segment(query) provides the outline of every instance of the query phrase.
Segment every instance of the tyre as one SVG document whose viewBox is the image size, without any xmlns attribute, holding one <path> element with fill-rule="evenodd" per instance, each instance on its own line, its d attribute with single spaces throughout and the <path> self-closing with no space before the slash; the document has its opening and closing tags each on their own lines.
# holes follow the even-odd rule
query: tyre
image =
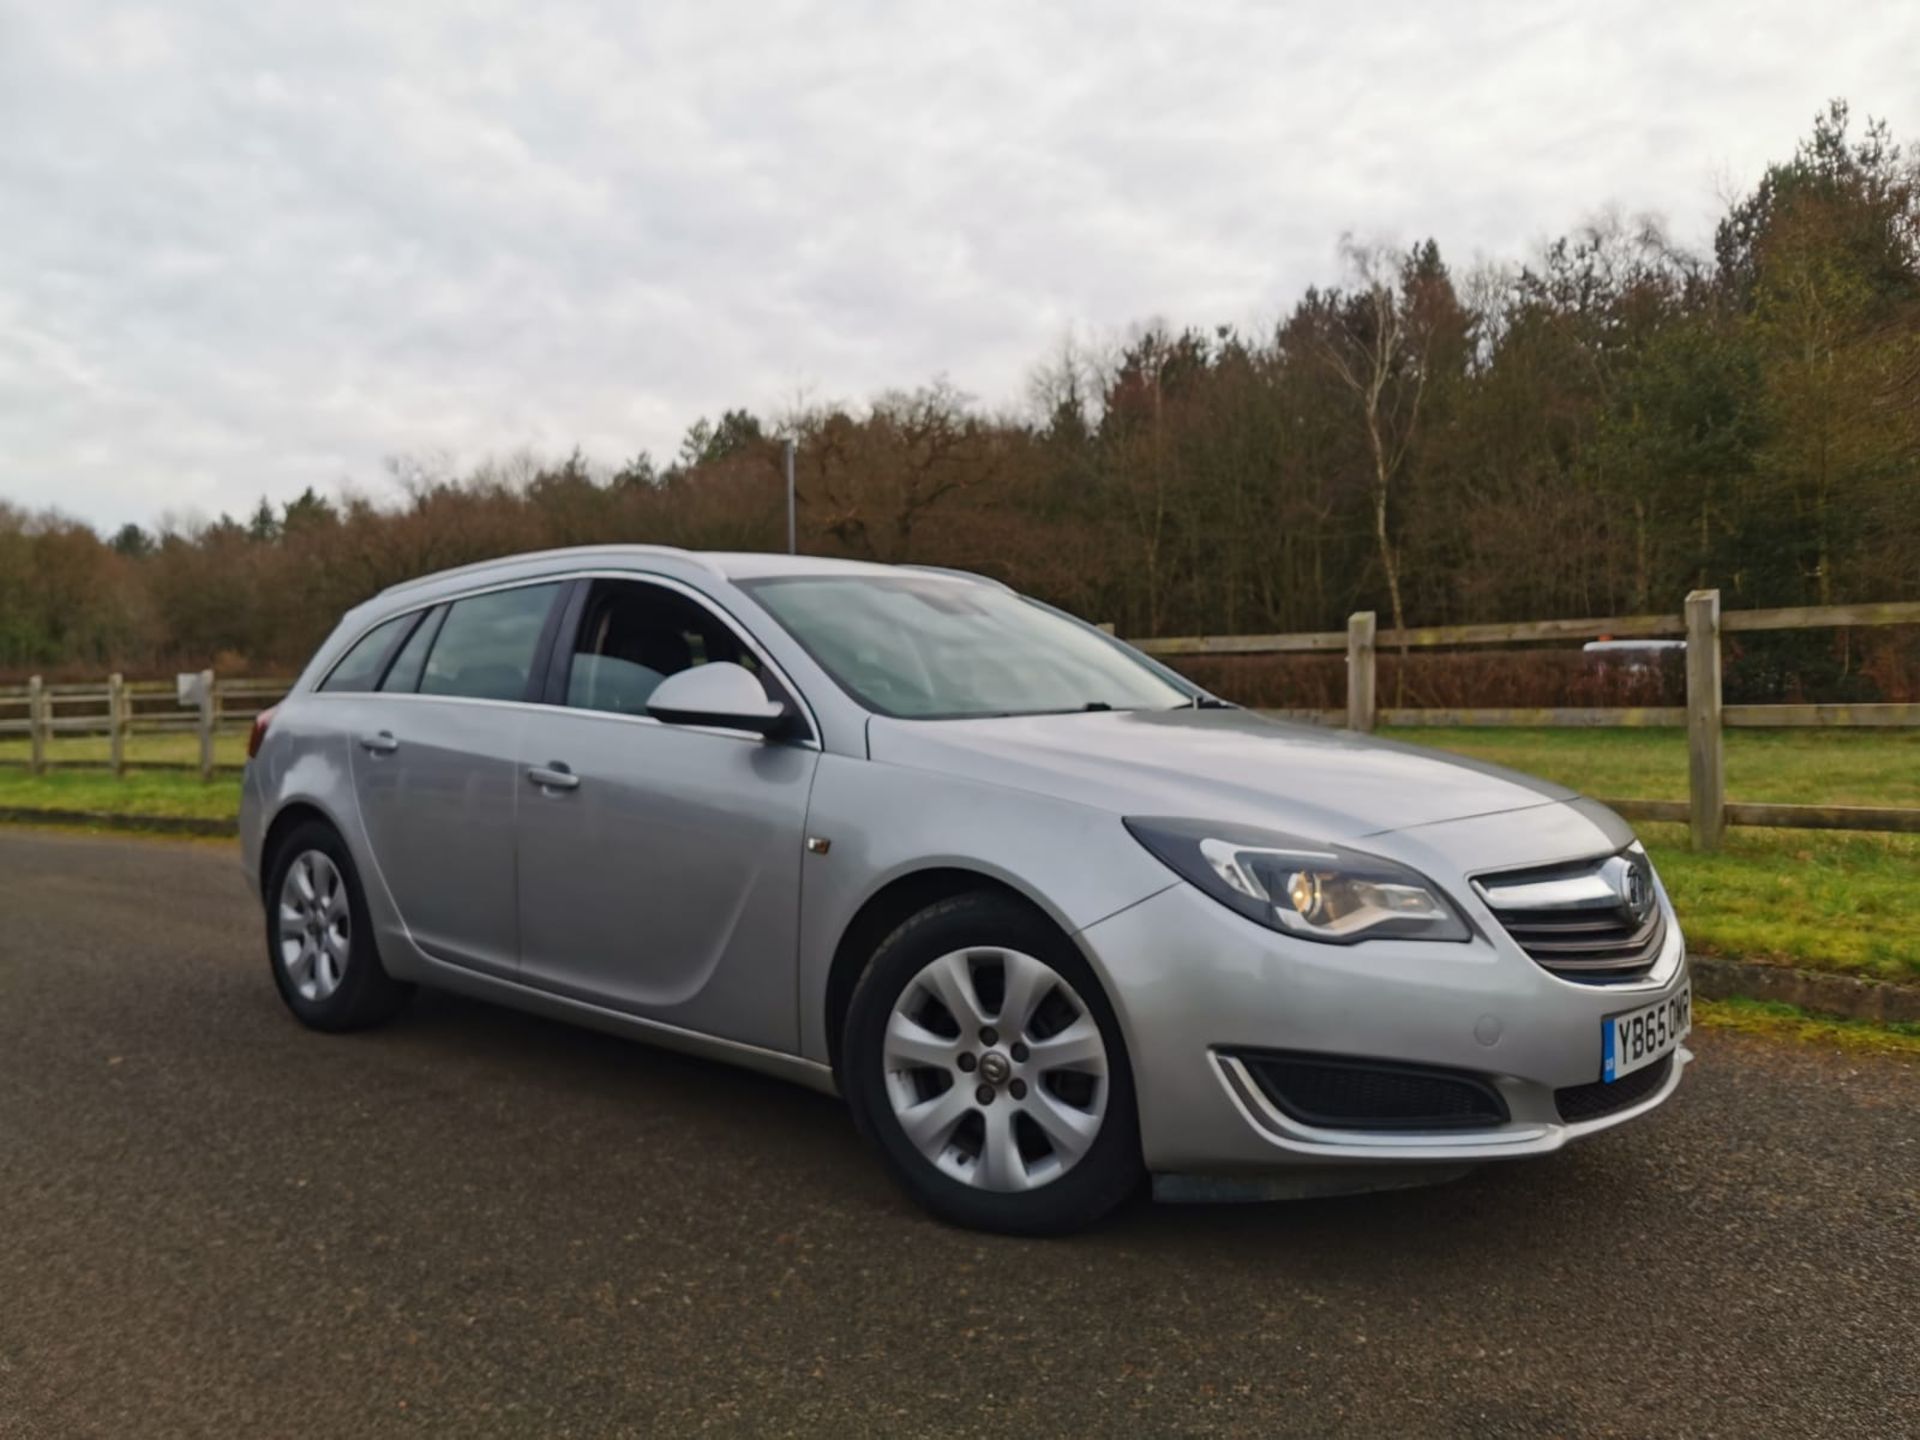
<svg viewBox="0 0 1920 1440">
<path fill-rule="evenodd" d="M 916 1201 L 945 1221 L 983 1230 L 1032 1235 L 1065 1234 L 1095 1223 L 1132 1194 L 1144 1179 L 1132 1079 L 1117 1019 L 1091 968 L 1070 941 L 1038 911 L 1013 898 L 983 891 L 937 903 L 902 925 L 879 947 L 851 999 L 840 1056 L 840 1082 L 861 1128 L 878 1146 L 897 1180 Z"/>
<path fill-rule="evenodd" d="M 265 893 L 267 951 L 275 983 L 286 1005 L 303 1024 L 322 1031 L 343 1032 L 378 1024 L 398 1012 L 412 996 L 413 987 L 390 978 L 380 960 L 357 871 L 345 843 L 329 824 L 308 820 L 289 832 L 274 852 Z"/>
</svg>

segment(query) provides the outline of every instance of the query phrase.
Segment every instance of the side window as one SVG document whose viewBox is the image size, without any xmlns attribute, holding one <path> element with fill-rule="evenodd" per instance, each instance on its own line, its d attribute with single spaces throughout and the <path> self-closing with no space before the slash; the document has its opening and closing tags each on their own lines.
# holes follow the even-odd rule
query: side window
<svg viewBox="0 0 1920 1440">
<path fill-rule="evenodd" d="M 384 622 L 367 633 L 339 660 L 317 688 L 323 692 L 365 692 L 375 688 L 386 660 L 404 628 L 411 625 L 416 616 L 408 614 Z"/>
<path fill-rule="evenodd" d="M 726 625 L 703 606 L 676 591 L 639 581 L 594 580 L 572 646 L 565 697 L 567 707 L 645 716 L 652 690 L 668 675 L 714 660 L 731 660 L 759 673 L 759 662 Z"/>
<path fill-rule="evenodd" d="M 418 688 L 420 694 L 519 701 L 527 696 L 528 680 L 544 622 L 561 585 L 549 583 L 496 591 L 452 603 L 428 654 Z"/>
<path fill-rule="evenodd" d="M 418 688 L 429 650 L 448 609 L 443 604 L 428 612 L 406 641 L 390 666 L 379 687 L 382 692 L 410 693 Z"/>
</svg>

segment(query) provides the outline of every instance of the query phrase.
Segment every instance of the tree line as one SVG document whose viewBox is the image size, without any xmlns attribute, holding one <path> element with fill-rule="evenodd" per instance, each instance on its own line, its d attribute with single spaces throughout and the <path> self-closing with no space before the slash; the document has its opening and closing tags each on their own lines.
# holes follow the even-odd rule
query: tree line
<svg viewBox="0 0 1920 1440">
<path fill-rule="evenodd" d="M 262 671 L 297 666 L 343 609 L 392 582 L 451 564 L 548 545 L 638 540 L 721 550 L 784 548 L 783 442 L 796 442 L 799 539 L 804 551 L 977 569 L 1132 635 L 1336 629 L 1352 609 L 1377 608 L 1385 625 L 1675 610 L 1686 589 L 1716 584 L 1732 607 L 1920 597 L 1920 169 L 1879 122 L 1858 126 L 1836 101 L 1793 152 L 1725 207 L 1708 254 L 1676 246 L 1655 222 L 1604 218 L 1549 244 L 1533 262 L 1454 269 L 1431 239 L 1402 249 L 1345 241 L 1342 283 L 1310 290 L 1268 331 L 1147 324 L 1109 346 L 1066 342 L 1034 368 L 1024 409 L 994 414 L 942 382 L 884 394 L 863 406 L 808 404 L 772 417 L 735 409 L 691 427 L 677 455 L 601 467 L 581 455 L 498 459 L 470 471 L 399 460 L 388 498 L 307 495 L 248 517 L 100 535 L 78 521 L 0 506 L 0 668 L 166 669 L 201 662 Z M 1918 659 L 1911 634 L 1792 640 L 1791 665 L 1861 694 L 1912 693 Z"/>
</svg>

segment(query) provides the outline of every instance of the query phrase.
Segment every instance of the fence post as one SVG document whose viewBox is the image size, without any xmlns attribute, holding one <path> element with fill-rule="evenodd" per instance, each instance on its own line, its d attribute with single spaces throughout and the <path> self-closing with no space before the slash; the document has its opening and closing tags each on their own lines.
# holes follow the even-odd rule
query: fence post
<svg viewBox="0 0 1920 1440">
<path fill-rule="evenodd" d="M 1375 649 L 1376 613 L 1369 611 L 1352 613 L 1349 618 L 1347 634 L 1347 728 L 1370 733 L 1376 726 L 1376 654 Z"/>
<path fill-rule="evenodd" d="M 214 673 L 210 668 L 199 673 L 200 706 L 199 727 L 200 772 L 203 780 L 211 780 L 214 775 L 214 742 L 219 704 Z"/>
<path fill-rule="evenodd" d="M 1687 596 L 1685 606 L 1687 637 L 1686 661 L 1690 820 L 1691 840 L 1695 850 L 1711 851 L 1719 849 L 1725 826 L 1725 783 L 1722 726 L 1722 678 L 1720 644 L 1720 595 L 1718 589 L 1693 591 Z"/>
<path fill-rule="evenodd" d="M 27 713 L 30 741 L 30 772 L 35 775 L 41 775 L 46 767 L 46 749 L 48 718 L 43 681 L 40 675 L 32 675 L 28 682 Z"/>
<path fill-rule="evenodd" d="M 109 676 L 107 690 L 107 714 L 111 770 L 116 777 L 123 776 L 125 768 L 125 725 L 123 715 L 125 704 L 124 676 L 116 671 Z"/>
</svg>

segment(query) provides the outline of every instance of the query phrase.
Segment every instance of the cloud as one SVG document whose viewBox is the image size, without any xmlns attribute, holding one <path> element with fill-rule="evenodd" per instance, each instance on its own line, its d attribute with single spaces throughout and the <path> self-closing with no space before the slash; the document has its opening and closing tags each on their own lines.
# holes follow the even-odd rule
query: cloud
<svg viewBox="0 0 1920 1440">
<path fill-rule="evenodd" d="M 775 411 L 798 391 L 849 399 L 942 374 L 992 404 L 1017 400 L 1025 372 L 1067 329 L 1108 334 L 1148 315 L 1204 324 L 1270 319 L 1307 284 L 1335 276 L 1338 234 L 1435 235 L 1452 258 L 1520 254 L 1611 202 L 1665 214 L 1683 239 L 1703 242 L 1725 178 L 1743 184 L 1790 149 L 1830 94 L 1920 132 L 1908 57 L 1920 50 L 1920 10 L 1840 26 L 1801 5 L 1464 6 L 1011 4 L 343 3 L 183 0 L 146 4 L 0 2 L 0 497 L 70 510 L 103 525 L 378 480 L 387 454 L 584 448 L 604 460 L 671 451 L 688 421 L 736 404 Z"/>
</svg>

